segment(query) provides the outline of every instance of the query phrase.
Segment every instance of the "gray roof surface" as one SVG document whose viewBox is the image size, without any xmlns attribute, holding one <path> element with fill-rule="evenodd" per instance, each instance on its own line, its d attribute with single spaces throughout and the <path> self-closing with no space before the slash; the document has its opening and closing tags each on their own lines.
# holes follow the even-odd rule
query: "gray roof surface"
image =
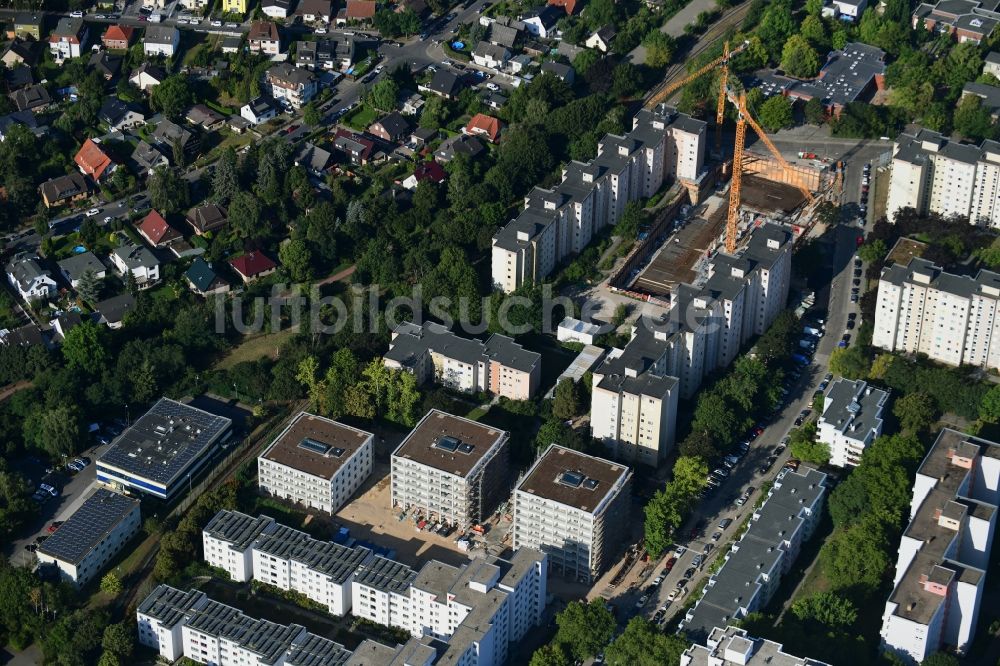
<svg viewBox="0 0 1000 666">
<path fill-rule="evenodd" d="M 980 269 L 975 278 L 946 273 L 943 269 L 924 259 L 914 257 L 905 265 L 895 264 L 883 270 L 880 279 L 898 286 L 915 282 L 914 274 L 930 275 L 930 281 L 928 286 L 960 297 L 969 298 L 976 294 L 985 294 L 985 288 L 994 289 L 1000 288 L 1000 273 Z"/>
<path fill-rule="evenodd" d="M 834 382 L 826 396 L 824 409 L 821 419 L 831 424 L 846 436 L 863 441 L 875 430 L 881 430 L 881 415 L 888 396 L 888 392 L 875 388 L 868 388 L 866 382 L 861 380 L 853 381 L 842 378 Z"/>
<path fill-rule="evenodd" d="M 58 262 L 59 268 L 68 276 L 70 280 L 76 280 L 83 276 L 88 269 L 93 271 L 95 274 L 106 270 L 105 266 L 93 252 L 88 251 L 79 254 L 75 254 Z"/>
<path fill-rule="evenodd" d="M 139 244 L 135 244 L 129 241 L 113 250 L 114 254 L 131 270 L 138 268 L 146 268 L 160 265 L 159 261 L 151 251 L 143 245 Z"/>
<path fill-rule="evenodd" d="M 285 666 L 343 666 L 351 658 L 351 652 L 342 645 L 331 640 L 310 633 L 304 639 L 293 646 L 285 661 Z"/>
<path fill-rule="evenodd" d="M 144 42 L 156 44 L 167 45 L 173 44 L 174 39 L 179 37 L 179 31 L 176 27 L 161 25 L 148 25 L 145 30 L 144 37 Z"/>
<path fill-rule="evenodd" d="M 274 530 L 261 536 L 255 549 L 280 558 L 285 558 L 299 562 L 311 569 L 329 577 L 335 584 L 342 584 L 348 580 L 359 567 L 371 557 L 371 550 L 360 546 L 350 547 L 331 542 L 315 539 L 307 534 L 279 524 Z"/>
<path fill-rule="evenodd" d="M 140 503 L 136 500 L 103 488 L 98 488 L 64 523 L 39 546 L 37 551 L 72 564 L 77 564 L 133 511 L 138 509 Z"/>
<path fill-rule="evenodd" d="M 708 636 L 708 647 L 696 644 L 687 649 L 683 655 L 690 658 L 689 666 L 728 666 L 738 664 L 742 666 L 829 666 L 828 664 L 809 658 L 797 657 L 783 652 L 781 644 L 765 639 L 755 638 L 748 635 L 745 630 L 730 626 L 725 628 L 714 628 Z M 739 662 L 726 659 L 727 653 L 730 649 L 732 654 L 737 654 L 741 657 Z M 748 653 L 748 659 L 741 658 Z"/>
<path fill-rule="evenodd" d="M 216 539 L 227 542 L 241 552 L 250 547 L 274 522 L 272 518 L 261 515 L 256 518 L 240 512 L 222 509 L 213 517 L 205 527 L 203 532 Z"/>
<path fill-rule="evenodd" d="M 137 612 L 155 619 L 167 628 L 175 626 L 197 604 L 207 597 L 204 593 L 194 589 L 183 591 L 161 583 L 137 606 Z"/>
<path fill-rule="evenodd" d="M 356 583 L 377 589 L 381 591 L 405 595 L 417 576 L 417 572 L 406 565 L 379 555 L 377 555 L 359 567 L 355 578 Z"/>
</svg>

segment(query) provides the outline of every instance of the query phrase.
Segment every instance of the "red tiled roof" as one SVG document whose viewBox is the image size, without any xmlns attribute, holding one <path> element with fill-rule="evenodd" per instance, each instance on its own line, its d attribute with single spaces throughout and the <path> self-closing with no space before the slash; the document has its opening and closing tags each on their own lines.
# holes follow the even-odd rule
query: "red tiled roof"
<svg viewBox="0 0 1000 666">
<path fill-rule="evenodd" d="M 246 277 L 252 277 L 276 268 L 276 264 L 269 258 L 265 255 L 259 252 L 250 252 L 244 255 L 230 261 L 230 264 L 237 272 Z"/>
<path fill-rule="evenodd" d="M 88 175 L 98 181 L 108 168 L 112 166 L 112 161 L 104 152 L 99 145 L 92 140 L 88 138 L 74 158 L 75 162 L 84 174 Z"/>
<path fill-rule="evenodd" d="M 440 183 L 444 181 L 446 177 L 446 173 L 442 167 L 435 161 L 425 161 L 418 165 L 415 170 L 413 175 L 417 182 L 421 182 L 425 180 L 430 180 L 436 183 Z"/>
<path fill-rule="evenodd" d="M 170 241 L 178 238 L 182 235 L 168 224 L 164 218 L 154 209 L 137 226 L 138 230 L 154 245 L 158 245 L 164 241 Z"/>
<path fill-rule="evenodd" d="M 115 25 L 111 25 L 106 31 L 103 36 L 103 41 L 123 41 L 130 44 L 132 39 L 135 29 L 129 26 Z"/>
<path fill-rule="evenodd" d="M 491 142 L 495 142 L 499 138 L 500 130 L 500 120 L 481 113 L 478 113 L 471 118 L 465 129 L 467 134 L 475 134 L 486 135 Z"/>
<path fill-rule="evenodd" d="M 376 3 L 372 0 L 347 0 L 346 11 L 346 16 L 350 19 L 373 18 L 376 11 Z"/>
<path fill-rule="evenodd" d="M 255 21 L 251 23 L 248 38 L 250 40 L 270 40 L 274 41 L 279 39 L 279 32 L 276 24 L 268 21 Z"/>
<path fill-rule="evenodd" d="M 577 0 L 548 0 L 547 4 L 553 6 L 562 8 L 566 11 L 567 15 L 572 15 L 575 11 Z"/>
</svg>

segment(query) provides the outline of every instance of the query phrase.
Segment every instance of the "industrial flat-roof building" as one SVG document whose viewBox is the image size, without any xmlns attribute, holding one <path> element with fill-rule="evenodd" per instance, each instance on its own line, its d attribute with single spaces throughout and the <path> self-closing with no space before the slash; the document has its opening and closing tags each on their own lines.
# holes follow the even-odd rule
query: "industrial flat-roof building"
<svg viewBox="0 0 1000 666">
<path fill-rule="evenodd" d="M 391 456 L 391 506 L 422 513 L 428 518 L 464 529 L 487 519 L 507 496 L 509 469 L 509 432 L 434 409 L 427 413 L 397 448 Z"/>
<path fill-rule="evenodd" d="M 140 527 L 140 503 L 136 500 L 103 488 L 98 488 L 63 524 L 38 547 L 36 554 L 40 563 L 53 565 L 58 568 L 62 577 L 81 587 L 100 574 L 105 566 L 120 553 L 125 544 L 136 535 Z"/>
<path fill-rule="evenodd" d="M 218 446 L 231 436 L 232 420 L 167 398 L 161 398 L 151 409 L 123 432 L 110 449 L 97 460 L 96 471 L 98 481 L 107 485 L 145 493 L 161 499 L 168 499 L 187 486 L 210 459 Z"/>
<path fill-rule="evenodd" d="M 809 658 L 797 657 L 784 652 L 781 644 L 769 640 L 751 637 L 744 629 L 730 626 L 723 628 L 717 627 L 712 630 L 706 641 L 706 646 L 695 644 L 688 648 L 680 657 L 680 666 L 827 666 L 831 665 Z"/>
<path fill-rule="evenodd" d="M 551 567 L 569 578 L 588 583 L 600 576 L 622 545 L 630 506 L 631 470 L 626 466 L 552 444 L 534 464 L 514 492 L 513 548 L 534 548 L 548 555 Z"/>
<path fill-rule="evenodd" d="M 908 663 L 918 663 L 949 646 L 964 654 L 973 642 L 984 592 L 986 571 L 991 562 L 992 540 L 996 530 L 997 508 L 1000 503 L 1000 444 L 946 428 L 941 430 L 918 470 L 914 481 L 909 524 L 901 536 L 894 578 L 894 588 L 886 603 L 880 632 L 882 647 L 894 653 Z"/>
<path fill-rule="evenodd" d="M 277 438 L 258 458 L 259 489 L 272 495 L 332 514 L 339 510 L 371 474 L 373 467 L 373 434 L 312 414 L 299 411 Z"/>
<path fill-rule="evenodd" d="M 889 392 L 868 386 L 864 380 L 853 381 L 841 378 L 832 384 L 824 399 L 823 411 L 818 420 L 817 439 L 829 447 L 831 465 L 842 467 L 859 465 L 864 450 L 882 433 L 883 422 L 882 415 L 888 399 Z"/>
</svg>

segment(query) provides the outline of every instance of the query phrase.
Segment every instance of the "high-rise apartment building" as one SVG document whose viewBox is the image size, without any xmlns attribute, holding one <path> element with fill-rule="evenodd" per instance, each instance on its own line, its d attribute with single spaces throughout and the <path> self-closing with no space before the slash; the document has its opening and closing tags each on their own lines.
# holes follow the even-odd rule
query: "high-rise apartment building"
<svg viewBox="0 0 1000 666">
<path fill-rule="evenodd" d="M 888 398 L 887 392 L 867 385 L 866 381 L 839 379 L 832 384 L 824 398 L 824 406 L 817 425 L 817 439 L 829 447 L 831 465 L 842 467 L 859 465 L 864 450 L 882 433 L 882 414 Z"/>
<path fill-rule="evenodd" d="M 680 657 L 680 666 L 831 666 L 823 662 L 808 658 L 797 657 L 784 652 L 782 644 L 748 635 L 747 631 L 733 626 L 714 628 L 707 637 L 705 646 L 695 644 L 688 648 Z"/>
</svg>

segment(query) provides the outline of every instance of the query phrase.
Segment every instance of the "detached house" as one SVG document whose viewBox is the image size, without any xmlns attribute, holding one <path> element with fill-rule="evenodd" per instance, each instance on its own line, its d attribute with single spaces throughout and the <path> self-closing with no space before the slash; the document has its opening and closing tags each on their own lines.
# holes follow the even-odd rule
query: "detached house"
<svg viewBox="0 0 1000 666">
<path fill-rule="evenodd" d="M 73 173 L 51 179 L 41 184 L 40 189 L 44 204 L 49 208 L 66 203 L 79 201 L 88 197 L 91 191 L 91 185 L 82 174 L 73 171 Z"/>
<path fill-rule="evenodd" d="M 119 238 L 123 243 L 110 254 L 110 259 L 113 265 L 124 279 L 131 272 L 139 289 L 146 289 L 156 284 L 160 280 L 159 262 L 149 249 L 144 246 L 133 243 L 126 235 L 120 233 Z"/>
<path fill-rule="evenodd" d="M 116 78 L 119 74 L 123 60 L 121 56 L 115 55 L 105 50 L 93 52 L 88 62 L 88 66 L 98 72 L 106 81 L 110 81 Z"/>
<path fill-rule="evenodd" d="M 56 28 L 49 36 L 49 47 L 55 60 L 61 63 L 64 59 L 80 57 L 87 42 L 88 30 L 82 18 L 63 17 L 59 22 Z"/>
<path fill-rule="evenodd" d="M 337 15 L 336 21 L 338 25 L 350 23 L 370 23 L 376 14 L 376 2 L 373 0 L 347 0 L 346 6 L 339 11 Z"/>
<path fill-rule="evenodd" d="M 308 70 L 296 67 L 288 63 L 280 63 L 267 70 L 265 77 L 265 83 L 268 91 L 274 99 L 284 101 L 294 109 L 299 109 L 306 104 L 316 95 L 318 87 L 315 76 Z"/>
<path fill-rule="evenodd" d="M 6 267 L 7 279 L 24 301 L 28 302 L 48 297 L 56 293 L 56 283 L 49 271 L 42 268 L 37 257 L 24 256 L 14 258 Z"/>
<path fill-rule="evenodd" d="M 100 144 L 88 138 L 74 157 L 74 161 L 82 174 L 92 177 L 95 182 L 100 183 L 115 170 L 116 165 L 104 151 Z"/>
<path fill-rule="evenodd" d="M 145 123 L 145 114 L 137 107 L 126 103 L 114 96 L 109 96 L 104 100 L 98 114 L 98 119 L 108 125 L 111 129 L 120 131 L 140 126 Z"/>
<path fill-rule="evenodd" d="M 227 293 L 231 288 L 228 282 L 217 274 L 211 265 L 200 257 L 197 257 L 184 275 L 190 289 L 194 292 L 204 297 L 215 294 Z"/>
<path fill-rule="evenodd" d="M 362 166 L 372 161 L 375 145 L 373 141 L 362 136 L 341 128 L 337 130 L 334 140 L 334 148 L 344 154 L 351 163 Z"/>
<path fill-rule="evenodd" d="M 304 142 L 295 155 L 293 159 L 295 165 L 305 168 L 309 173 L 315 177 L 322 177 L 330 165 L 332 156 L 330 152 L 321 148 L 310 142 Z"/>
<path fill-rule="evenodd" d="M 267 55 L 278 55 L 280 52 L 280 36 L 278 28 L 275 23 L 268 21 L 254 21 L 251 24 L 248 36 L 248 43 L 250 51 L 254 53 L 261 53 Z"/>
<path fill-rule="evenodd" d="M 185 118 L 187 122 L 206 131 L 215 131 L 222 128 L 226 120 L 224 116 L 203 104 L 194 104 L 187 112 Z"/>
<path fill-rule="evenodd" d="M 15 105 L 19 111 L 27 111 L 40 112 L 45 110 L 52 102 L 51 96 L 46 88 L 40 84 L 34 84 L 17 90 L 9 95 L 9 97 Z"/>
<path fill-rule="evenodd" d="M 296 15 L 301 16 L 303 21 L 309 23 L 320 23 L 327 24 L 330 22 L 332 14 L 332 5 L 331 0 L 300 0 Z"/>
<path fill-rule="evenodd" d="M 38 56 L 35 43 L 16 37 L 7 47 L 0 58 L 0 62 L 9 69 L 11 69 L 18 65 L 34 66 L 37 62 Z"/>
<path fill-rule="evenodd" d="M 492 143 L 496 143 L 499 140 L 501 127 L 499 120 L 490 116 L 481 113 L 477 113 L 462 130 L 463 133 L 472 136 L 480 136 L 485 138 Z"/>
<path fill-rule="evenodd" d="M 133 152 L 131 158 L 136 164 L 141 172 L 151 175 L 156 168 L 169 166 L 170 162 L 168 158 L 156 147 L 144 141 L 140 141 Z"/>
<path fill-rule="evenodd" d="M 542 64 L 541 69 L 541 73 L 550 73 L 571 86 L 575 78 L 575 71 L 571 66 L 555 61 L 547 61 Z"/>
<path fill-rule="evenodd" d="M 430 92 L 446 99 L 455 99 L 464 87 L 459 77 L 455 74 L 445 69 L 439 69 L 431 80 L 425 85 L 417 86 L 420 91 Z"/>
<path fill-rule="evenodd" d="M 499 71 L 505 68 L 511 56 L 511 52 L 503 46 L 490 43 L 486 41 L 480 41 L 473 52 L 472 56 L 475 64 L 481 67 L 487 68 Z"/>
<path fill-rule="evenodd" d="M 157 25 L 152 25 L 146 28 L 145 34 L 143 40 L 143 48 L 145 56 L 163 56 L 169 58 L 173 57 L 179 47 L 180 37 L 180 33 L 177 27 Z"/>
<path fill-rule="evenodd" d="M 272 102 L 268 99 L 264 97 L 258 97 L 242 107 L 241 106 L 240 116 L 252 125 L 257 125 L 272 119 L 277 116 L 277 110 Z"/>
<path fill-rule="evenodd" d="M 58 262 L 60 273 L 73 289 L 77 289 L 81 280 L 89 271 L 95 279 L 101 280 L 106 277 L 106 267 L 94 253 L 88 251 L 79 254 L 75 254 L 68 258 Z"/>
<path fill-rule="evenodd" d="M 549 5 L 537 10 L 533 11 L 522 19 L 528 32 L 543 39 L 548 39 L 555 36 L 557 22 L 566 15 L 560 8 Z"/>
<path fill-rule="evenodd" d="M 585 42 L 585 46 L 606 53 L 610 51 L 612 41 L 617 33 L 616 29 L 611 25 L 607 25 L 594 32 Z"/>
<path fill-rule="evenodd" d="M 166 73 L 160 68 L 154 65 L 147 63 L 143 63 L 133 74 L 128 80 L 141 91 L 148 92 L 153 87 L 163 82 L 167 77 Z"/>
<path fill-rule="evenodd" d="M 460 134 L 449 138 L 442 142 L 435 153 L 435 159 L 445 163 L 451 161 L 457 154 L 464 154 L 470 158 L 474 158 L 485 150 L 483 144 L 475 137 L 464 134 Z"/>
<path fill-rule="evenodd" d="M 151 210 L 147 215 L 136 227 L 139 234 L 152 246 L 158 248 L 165 247 L 183 238 L 181 233 L 169 225 L 163 217 L 155 210 Z"/>
<path fill-rule="evenodd" d="M 14 18 L 12 34 L 9 35 L 11 39 L 16 37 L 33 39 L 37 42 L 41 41 L 42 37 L 44 17 L 41 13 L 19 12 Z"/>
<path fill-rule="evenodd" d="M 173 153 L 175 146 L 179 145 L 186 156 L 193 157 L 198 154 L 200 147 L 200 139 L 196 133 L 168 120 L 161 120 L 150 136 L 151 142 L 158 146 L 161 152 L 173 158 Z"/>
<path fill-rule="evenodd" d="M 565 11 L 566 15 L 573 15 L 577 6 L 577 0 L 548 0 L 547 4 L 550 6 L 560 8 Z"/>
<path fill-rule="evenodd" d="M 395 143 L 401 141 L 408 135 L 410 128 L 409 122 L 398 112 L 394 111 L 368 127 L 368 132 L 373 135 L 386 141 Z"/>
<path fill-rule="evenodd" d="M 289 16 L 292 0 L 262 0 L 261 7 L 263 13 L 270 18 L 275 19 L 279 18 L 284 19 Z"/>
<path fill-rule="evenodd" d="M 415 168 L 414 172 L 402 182 L 404 188 L 411 190 L 415 189 L 421 182 L 428 181 L 438 184 L 442 183 L 446 179 L 447 175 L 443 168 L 437 162 L 431 161 L 423 161 Z"/>
<path fill-rule="evenodd" d="M 228 220 L 226 211 L 217 205 L 210 203 L 191 209 L 186 216 L 186 220 L 190 224 L 197 235 L 201 236 L 218 229 L 224 226 Z"/>
<path fill-rule="evenodd" d="M 238 14 L 242 15 L 247 13 L 248 8 L 248 0 L 222 0 L 221 9 L 223 13 L 232 14 Z"/>
<path fill-rule="evenodd" d="M 229 262 L 232 268 L 238 273 L 245 283 L 249 283 L 259 278 L 269 275 L 275 271 L 277 267 L 275 263 L 265 255 L 258 251 L 253 251 L 234 259 Z"/>
<path fill-rule="evenodd" d="M 102 42 L 105 48 L 112 50 L 125 50 L 129 48 L 134 38 L 135 33 L 135 29 L 129 26 L 119 25 L 112 25 L 107 29 L 102 37 Z"/>
</svg>

